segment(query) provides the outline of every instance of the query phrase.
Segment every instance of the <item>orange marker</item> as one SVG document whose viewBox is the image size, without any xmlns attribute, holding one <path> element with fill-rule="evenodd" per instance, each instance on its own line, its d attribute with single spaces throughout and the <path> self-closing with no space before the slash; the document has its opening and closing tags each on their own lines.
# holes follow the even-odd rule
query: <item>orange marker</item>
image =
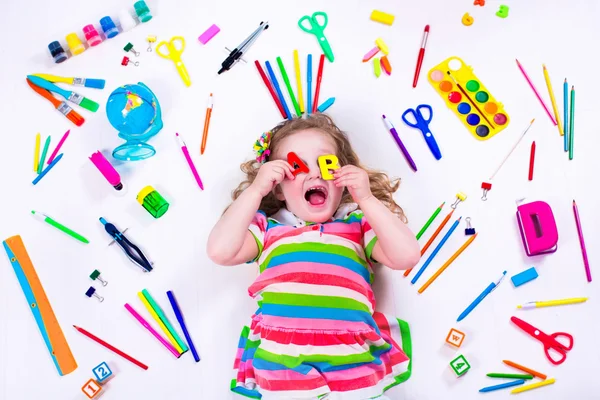
<svg viewBox="0 0 600 400">
<path fill-rule="evenodd" d="M 213 107 L 213 94 L 211 93 L 209 97 L 206 113 L 204 127 L 202 140 L 201 145 L 201 155 L 203 154 L 206 146 L 206 142 L 207 138 L 211 115 Z"/>
<path fill-rule="evenodd" d="M 535 376 L 543 380 L 544 380 L 548 377 L 544 374 L 540 373 L 536 371 L 520 365 L 511 361 L 507 360 L 503 360 L 503 362 L 507 365 L 520 370 L 527 373 Z"/>
<path fill-rule="evenodd" d="M 386 74 L 391 75 L 392 69 L 391 65 L 386 54 L 386 56 L 381 57 L 380 61 L 382 67 L 386 73 Z"/>
<path fill-rule="evenodd" d="M 451 217 L 454 211 L 454 209 L 448 214 L 437 229 L 429 240 L 422 249 L 421 252 L 421 257 L 424 254 L 447 223 Z M 404 277 L 408 276 L 412 270 L 412 268 L 407 270 L 404 273 Z"/>
</svg>

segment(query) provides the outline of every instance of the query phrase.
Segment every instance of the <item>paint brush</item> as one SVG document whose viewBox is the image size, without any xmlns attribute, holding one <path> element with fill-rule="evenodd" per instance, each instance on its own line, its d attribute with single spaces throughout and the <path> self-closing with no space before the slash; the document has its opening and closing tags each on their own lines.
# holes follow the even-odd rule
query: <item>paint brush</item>
<svg viewBox="0 0 600 400">
<path fill-rule="evenodd" d="M 53 83 L 64 83 L 76 86 L 82 86 L 91 88 L 102 89 L 105 87 L 105 79 L 98 79 L 75 77 L 61 77 L 49 74 L 31 74 L 34 76 L 39 77 Z"/>
<path fill-rule="evenodd" d="M 63 115 L 77 126 L 81 126 L 85 122 L 84 118 L 64 102 L 57 99 L 47 90 L 41 88 L 35 85 L 28 79 L 25 79 L 30 87 L 41 96 L 45 98 L 53 104 L 56 109 L 60 111 Z"/>
<path fill-rule="evenodd" d="M 27 77 L 33 84 L 50 91 L 58 94 L 65 98 L 68 101 L 81 107 L 93 112 L 97 111 L 99 107 L 99 104 L 87 98 L 82 95 L 75 92 L 63 89 L 46 80 L 36 76 L 28 75 Z"/>
</svg>

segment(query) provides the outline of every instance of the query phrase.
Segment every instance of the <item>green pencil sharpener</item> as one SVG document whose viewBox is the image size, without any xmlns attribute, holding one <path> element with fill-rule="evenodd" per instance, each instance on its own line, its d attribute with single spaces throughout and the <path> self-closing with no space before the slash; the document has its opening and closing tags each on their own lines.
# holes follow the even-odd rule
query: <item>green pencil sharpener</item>
<svg viewBox="0 0 600 400">
<path fill-rule="evenodd" d="M 155 190 L 152 186 L 147 186 L 138 193 L 137 197 L 137 201 L 155 218 L 159 218 L 166 213 L 169 207 L 169 203 L 164 199 L 160 193 Z"/>
</svg>

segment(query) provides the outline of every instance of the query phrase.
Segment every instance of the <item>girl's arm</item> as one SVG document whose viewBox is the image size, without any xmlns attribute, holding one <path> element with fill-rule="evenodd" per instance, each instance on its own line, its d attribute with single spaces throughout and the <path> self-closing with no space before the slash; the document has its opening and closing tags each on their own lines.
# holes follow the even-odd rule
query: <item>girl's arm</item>
<svg viewBox="0 0 600 400">
<path fill-rule="evenodd" d="M 372 258 L 394 270 L 402 270 L 414 267 L 418 262 L 420 258 L 420 249 L 414 233 L 393 213 L 382 203 L 372 195 L 358 203 L 360 208 L 366 217 L 368 222 L 375 233 L 378 239 L 374 246 L 372 253 Z"/>
</svg>

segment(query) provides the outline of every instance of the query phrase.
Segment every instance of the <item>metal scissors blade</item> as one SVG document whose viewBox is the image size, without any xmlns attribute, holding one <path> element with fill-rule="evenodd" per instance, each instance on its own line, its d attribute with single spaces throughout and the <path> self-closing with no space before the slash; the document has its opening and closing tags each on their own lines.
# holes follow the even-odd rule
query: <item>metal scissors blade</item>
<svg viewBox="0 0 600 400">
<path fill-rule="evenodd" d="M 573 346 L 573 338 L 570 334 L 562 332 L 557 332 L 549 335 L 528 323 L 514 316 L 511 317 L 511 321 L 524 331 L 542 343 L 544 347 L 545 353 L 549 361 L 556 365 L 562 364 L 565 360 L 567 351 L 571 350 Z M 550 350 L 558 353 L 562 356 L 558 359 L 553 358 L 550 353 Z M 555 338 L 564 336 L 567 340 L 568 344 L 561 343 Z"/>
<path fill-rule="evenodd" d="M 334 57 L 333 52 L 329 43 L 327 39 L 324 34 L 324 30 L 327 26 L 328 22 L 328 17 L 325 12 L 317 11 L 310 16 L 306 15 L 300 18 L 298 25 L 304 32 L 309 33 L 315 35 L 323 51 L 323 52 L 330 62 L 334 62 Z M 318 16 L 323 17 L 323 23 L 319 22 Z M 308 26 L 305 26 L 305 21 L 308 21 Z"/>
</svg>

